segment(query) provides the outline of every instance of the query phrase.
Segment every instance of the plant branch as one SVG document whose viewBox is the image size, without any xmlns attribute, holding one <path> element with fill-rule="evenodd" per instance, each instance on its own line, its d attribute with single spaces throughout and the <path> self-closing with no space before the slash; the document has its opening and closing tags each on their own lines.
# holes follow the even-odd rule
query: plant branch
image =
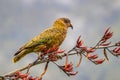
<svg viewBox="0 0 120 80">
<path fill-rule="evenodd" d="M 16 73 L 18 71 L 23 72 L 21 71 L 27 70 L 27 71 L 26 75 L 27 73 L 28 75 L 29 71 L 30 68 L 39 64 L 46 63 L 46 66 L 43 73 L 40 76 L 40 80 L 42 79 L 42 77 L 45 73 L 47 69 L 48 65 L 49 62 L 53 62 L 56 66 L 62 70 L 63 70 L 64 73 L 69 76 L 72 75 L 74 75 L 78 72 L 74 73 L 72 71 L 72 64 L 68 64 L 67 59 L 68 61 L 68 57 L 68 56 L 77 55 L 79 54 L 80 58 L 78 63 L 77 66 L 77 68 L 80 64 L 82 59 L 82 55 L 92 62 L 93 63 L 97 65 L 103 63 L 105 59 L 94 60 L 99 56 L 93 54 L 91 57 L 89 54 L 94 52 L 99 49 L 103 49 L 104 55 L 107 60 L 109 60 L 107 56 L 107 54 L 106 50 L 114 56 L 118 57 L 120 54 L 120 42 L 119 42 L 115 44 L 110 45 L 111 43 L 110 41 L 108 44 L 107 40 L 111 38 L 113 33 L 114 32 L 110 32 L 109 29 L 111 28 L 108 28 L 105 33 L 104 35 L 98 42 L 95 46 L 91 47 L 88 48 L 87 46 L 83 46 L 83 42 L 80 38 L 82 37 L 80 36 L 79 36 L 75 46 L 70 50 L 67 52 L 65 52 L 61 50 L 58 51 L 55 46 L 49 50 L 47 52 L 46 54 L 45 56 L 44 54 L 45 58 L 41 60 L 38 57 L 35 61 L 24 67 L 13 71 L 6 74 L 2 76 L 0 76 L 0 80 L 3 79 L 1 80 L 5 80 L 2 78 L 8 78 L 13 77 Z M 67 57 L 66 59 L 66 63 L 65 66 L 59 66 L 58 63 L 57 65 L 55 61 L 61 60 L 62 58 L 66 57 Z M 60 56 L 59 53 L 62 53 Z M 51 53 L 49 54 L 47 54 L 47 53 Z M 113 50 L 110 49 L 112 48 Z"/>
<path fill-rule="evenodd" d="M 5 73 L 6 78 L 7 76 L 11 76 L 17 71 L 23 71 L 27 69 L 28 69 L 29 65 L 26 66 L 22 68 L 18 69 L 17 69 L 13 71 L 6 74 Z M 46 59 L 39 61 L 41 60 L 37 61 L 35 62 L 37 63 L 32 62 L 31 65 L 32 63 L 31 67 L 36 66 L 36 65 L 44 63 L 50 61 L 48 58 L 44 58 Z M 75 47 L 73 48 L 72 49 L 68 51 L 68 56 L 70 56 L 78 54 L 78 53 L 75 52 L 74 53 L 70 53 L 75 50 Z M 116 45 L 112 45 L 110 46 L 103 46 L 95 48 L 93 49 L 100 49 L 107 48 L 108 51 L 108 48 L 113 47 Z M 80 55 L 81 53 L 86 57 L 85 53 L 84 55 L 83 53 L 86 51 L 84 50 L 80 52 L 79 53 Z M 61 55 L 62 58 L 67 56 L 65 55 L 67 54 L 65 54 Z M 94 63 L 91 59 L 88 58 L 88 59 Z M 58 58 L 59 61 L 61 58 Z M 114 56 L 115 56 L 115 55 L 114 54 Z M 34 64 L 33 65 L 33 63 L 34 63 Z"/>
</svg>

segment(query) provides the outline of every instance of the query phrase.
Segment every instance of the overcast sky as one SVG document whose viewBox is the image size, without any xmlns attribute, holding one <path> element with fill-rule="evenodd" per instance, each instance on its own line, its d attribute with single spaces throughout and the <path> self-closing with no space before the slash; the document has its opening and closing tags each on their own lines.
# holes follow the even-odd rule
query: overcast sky
<svg viewBox="0 0 120 80">
<path fill-rule="evenodd" d="M 29 40 L 40 33 L 42 31 L 47 28 L 51 26 L 56 19 L 60 17 L 68 17 L 71 21 L 73 25 L 74 29 L 73 30 L 69 29 L 67 36 L 64 42 L 61 46 L 61 49 L 64 49 L 68 50 L 72 48 L 75 44 L 76 38 L 80 35 L 82 35 L 82 38 L 87 46 L 93 46 L 100 39 L 103 34 L 105 29 L 111 26 L 111 30 L 115 33 L 113 37 L 112 42 L 115 42 L 119 41 L 120 37 L 120 0 L 50 0 L 0 0 L 0 53 L 0 75 L 4 74 L 17 68 L 24 66 L 32 61 L 36 59 L 37 55 L 33 54 L 28 55 L 25 57 L 19 62 L 15 64 L 11 62 L 11 60 L 15 52 L 23 45 Z M 78 70 L 80 72 L 74 77 L 68 77 L 53 64 L 50 64 L 46 75 L 44 76 L 45 80 L 119 80 L 120 78 L 119 73 L 120 75 L 120 58 L 115 58 L 114 56 L 110 55 L 110 62 L 106 61 L 103 65 L 96 66 L 90 62 L 85 58 L 82 62 L 80 67 L 74 70 Z M 36 76 L 43 70 L 44 64 L 31 69 L 31 74 L 35 75 Z M 77 57 L 75 58 L 71 58 L 74 62 L 78 61 Z"/>
</svg>

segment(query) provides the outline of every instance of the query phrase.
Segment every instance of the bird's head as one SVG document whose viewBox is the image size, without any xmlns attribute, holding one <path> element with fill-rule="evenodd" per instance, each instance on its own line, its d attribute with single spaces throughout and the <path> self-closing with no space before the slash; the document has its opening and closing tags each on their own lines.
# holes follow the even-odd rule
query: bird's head
<svg viewBox="0 0 120 80">
<path fill-rule="evenodd" d="M 54 25 L 63 25 L 67 27 L 67 28 L 71 27 L 73 30 L 73 27 L 70 20 L 67 18 L 58 18 L 54 23 Z"/>
</svg>

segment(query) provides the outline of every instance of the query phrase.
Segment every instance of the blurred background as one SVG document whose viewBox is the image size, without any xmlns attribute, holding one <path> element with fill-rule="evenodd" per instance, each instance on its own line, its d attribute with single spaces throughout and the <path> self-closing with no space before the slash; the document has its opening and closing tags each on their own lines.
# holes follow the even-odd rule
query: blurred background
<svg viewBox="0 0 120 80">
<path fill-rule="evenodd" d="M 115 32 L 114 33 L 114 37 L 110 40 L 114 43 L 120 41 L 120 0 L 0 0 L 0 75 L 2 75 L 15 69 L 20 68 L 25 66 L 36 59 L 38 57 L 34 54 L 30 54 L 25 57 L 17 63 L 16 64 L 12 63 L 11 59 L 16 51 L 29 40 L 40 33 L 42 31 L 47 28 L 51 26 L 56 19 L 62 17 L 68 17 L 71 21 L 74 27 L 74 29 L 73 30 L 69 29 L 67 36 L 67 37 L 64 42 L 61 46 L 61 50 L 62 49 L 70 50 L 75 44 L 76 40 L 80 34 L 81 36 L 82 34 L 82 38 L 84 41 L 85 45 L 90 46 L 94 46 L 100 39 L 104 33 L 105 29 L 109 27 L 111 27 L 111 31 Z M 78 71 L 80 72 L 75 76 L 71 77 L 66 76 L 61 70 L 57 68 L 54 64 L 50 63 L 48 70 L 44 77 L 45 80 L 119 80 L 120 78 L 120 58 L 115 57 L 110 54 L 108 54 L 110 60 L 109 62 L 105 62 L 101 65 L 95 65 L 85 58 L 83 60 L 80 67 L 73 70 Z M 45 64 L 42 64 L 32 68 L 31 69 L 30 73 L 35 77 L 39 75 L 43 70 Z M 75 56 L 72 56 L 69 60 L 73 62 L 75 66 L 80 57 Z M 61 64 L 65 62 L 64 61 L 60 61 L 57 63 Z M 102 53 L 100 50 L 98 53 L 100 56 Z"/>
</svg>

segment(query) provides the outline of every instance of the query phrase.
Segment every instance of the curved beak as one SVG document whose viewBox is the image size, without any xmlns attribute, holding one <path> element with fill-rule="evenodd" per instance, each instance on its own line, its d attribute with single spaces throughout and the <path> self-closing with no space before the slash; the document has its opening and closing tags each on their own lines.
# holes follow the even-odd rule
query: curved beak
<svg viewBox="0 0 120 80">
<path fill-rule="evenodd" d="M 71 23 L 70 22 L 69 27 L 71 27 L 72 30 L 73 28 L 73 27 Z"/>
<path fill-rule="evenodd" d="M 73 29 L 73 26 L 71 24 L 71 29 Z"/>
</svg>

